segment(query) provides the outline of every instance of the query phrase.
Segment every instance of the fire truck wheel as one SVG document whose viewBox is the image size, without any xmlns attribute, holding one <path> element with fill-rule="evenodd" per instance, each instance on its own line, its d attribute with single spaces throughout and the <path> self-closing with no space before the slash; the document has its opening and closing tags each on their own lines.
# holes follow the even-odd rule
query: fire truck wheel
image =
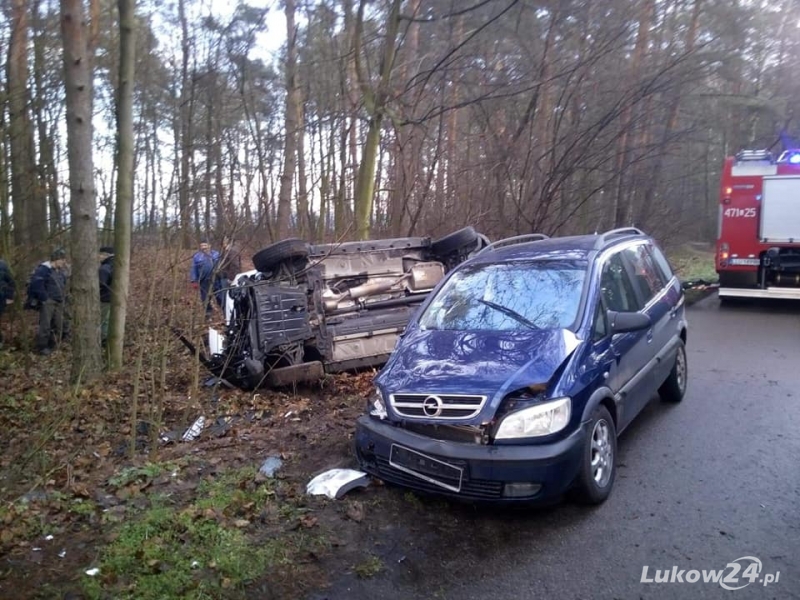
<svg viewBox="0 0 800 600">
<path fill-rule="evenodd" d="M 669 375 L 662 385 L 659 389 L 659 394 L 662 399 L 667 402 L 676 403 L 681 402 L 686 392 L 688 369 L 684 341 L 679 341 L 674 365 Z"/>
</svg>

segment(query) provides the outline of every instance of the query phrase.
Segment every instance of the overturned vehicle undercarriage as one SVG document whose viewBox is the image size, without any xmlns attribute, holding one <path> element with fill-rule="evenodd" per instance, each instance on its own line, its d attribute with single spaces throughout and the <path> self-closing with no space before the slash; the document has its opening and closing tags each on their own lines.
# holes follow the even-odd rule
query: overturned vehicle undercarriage
<svg viewBox="0 0 800 600">
<path fill-rule="evenodd" d="M 415 237 L 335 244 L 313 245 L 298 239 L 287 239 L 271 245 L 254 255 L 253 262 L 256 270 L 240 274 L 233 283 L 226 299 L 227 330 L 223 334 L 213 329 L 209 332 L 209 355 L 201 359 L 215 376 L 235 386 L 250 389 L 266 385 L 278 386 L 319 379 L 325 374 L 385 364 L 413 313 L 447 272 L 489 243 L 486 237 L 467 227 L 435 241 L 427 237 Z"/>
</svg>

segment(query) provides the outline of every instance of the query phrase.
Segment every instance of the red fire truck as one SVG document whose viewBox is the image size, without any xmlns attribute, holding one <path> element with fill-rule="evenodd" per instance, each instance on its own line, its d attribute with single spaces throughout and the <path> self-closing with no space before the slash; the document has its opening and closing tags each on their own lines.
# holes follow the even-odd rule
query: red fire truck
<svg viewBox="0 0 800 600">
<path fill-rule="evenodd" d="M 800 299 L 800 149 L 785 151 L 776 158 L 768 150 L 746 150 L 726 159 L 721 181 L 716 267 L 719 278 L 719 299 L 740 297 Z"/>
</svg>

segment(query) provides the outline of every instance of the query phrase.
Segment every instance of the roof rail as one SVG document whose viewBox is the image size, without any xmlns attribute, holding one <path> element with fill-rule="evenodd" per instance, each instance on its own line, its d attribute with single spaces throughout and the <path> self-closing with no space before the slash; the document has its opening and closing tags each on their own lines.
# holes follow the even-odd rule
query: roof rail
<svg viewBox="0 0 800 600">
<path fill-rule="evenodd" d="M 635 227 L 631 226 L 629 227 L 622 227 L 613 229 L 600 234 L 595 244 L 595 249 L 600 249 L 605 245 L 610 237 L 617 235 L 646 235 L 643 231 Z"/>
<path fill-rule="evenodd" d="M 480 254 L 500 247 L 523 243 L 527 242 L 538 241 L 549 239 L 549 236 L 539 233 L 535 233 L 531 234 L 526 234 L 502 239 L 492 243 L 483 248 L 478 254 Z"/>
</svg>

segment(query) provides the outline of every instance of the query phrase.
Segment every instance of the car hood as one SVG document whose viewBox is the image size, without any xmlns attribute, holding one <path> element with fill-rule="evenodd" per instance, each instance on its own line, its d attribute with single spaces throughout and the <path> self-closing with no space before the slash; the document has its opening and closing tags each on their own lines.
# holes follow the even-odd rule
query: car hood
<svg viewBox="0 0 800 600">
<path fill-rule="evenodd" d="M 475 332 L 428 330 L 410 330 L 399 342 L 390 361 L 376 380 L 385 393 L 453 393 L 487 395 L 495 407 L 507 392 L 533 384 L 547 383 L 558 368 L 578 346 L 579 340 L 572 331 L 564 329 L 513 332 Z"/>
</svg>

